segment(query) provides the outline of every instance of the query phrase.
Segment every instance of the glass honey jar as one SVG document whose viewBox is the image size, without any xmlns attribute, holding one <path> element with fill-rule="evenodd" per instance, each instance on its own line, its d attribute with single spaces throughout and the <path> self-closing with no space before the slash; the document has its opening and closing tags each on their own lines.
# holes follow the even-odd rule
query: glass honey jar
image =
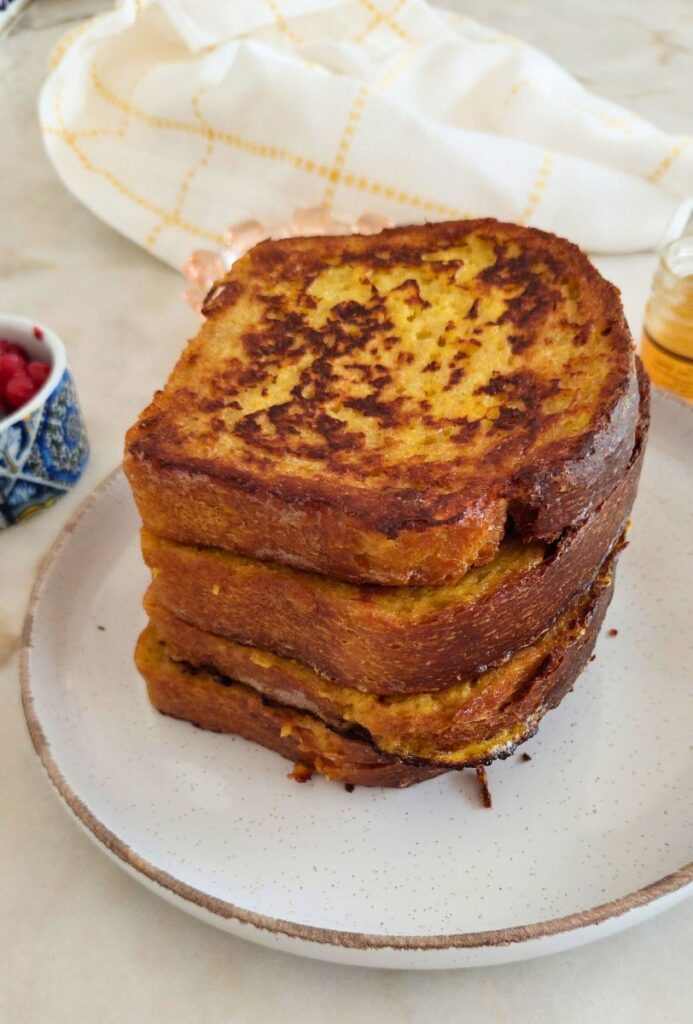
<svg viewBox="0 0 693 1024">
<path fill-rule="evenodd" d="M 652 382 L 693 402 L 693 235 L 686 235 L 667 245 L 661 252 L 659 264 L 654 276 L 651 294 L 645 311 L 641 355 Z"/>
</svg>

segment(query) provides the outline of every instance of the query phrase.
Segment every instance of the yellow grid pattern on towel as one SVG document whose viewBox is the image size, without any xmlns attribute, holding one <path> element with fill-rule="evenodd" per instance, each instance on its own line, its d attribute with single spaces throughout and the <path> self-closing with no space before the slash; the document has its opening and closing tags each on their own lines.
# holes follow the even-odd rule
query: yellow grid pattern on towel
<svg viewBox="0 0 693 1024">
<path fill-rule="evenodd" d="M 209 164 L 215 145 L 213 137 L 208 134 L 204 152 L 190 167 L 181 180 L 174 205 L 165 217 L 161 217 L 152 229 L 146 241 L 148 247 L 153 248 L 160 233 L 166 226 L 178 224 L 182 208 L 188 193 L 191 182 L 197 173 Z M 202 95 L 206 90 L 208 86 L 201 86 L 192 97 L 191 104 L 195 116 L 208 128 L 208 125 L 200 109 L 200 100 Z"/>
<path fill-rule="evenodd" d="M 555 154 L 546 150 L 543 160 L 531 189 L 527 202 L 517 222 L 523 225 L 528 223 L 541 199 L 543 193 L 549 180 L 555 159 Z"/>
<path fill-rule="evenodd" d="M 152 114 L 134 101 L 136 87 L 146 71 L 114 90 L 92 62 L 89 72 L 94 92 L 123 115 L 112 118 L 113 128 L 87 127 L 68 131 L 61 108 L 61 96 L 54 83 L 55 122 L 41 126 L 47 134 L 60 138 L 84 171 L 101 179 L 124 198 L 152 215 L 137 232 L 147 236 L 142 243 L 152 249 L 168 227 L 221 246 L 224 240 L 213 219 L 209 228 L 186 219 L 184 212 L 189 195 L 197 189 L 196 175 L 211 165 L 216 148 L 227 147 L 261 161 L 275 161 L 318 180 L 315 187 L 328 211 L 335 206 L 340 188 L 440 217 L 456 218 L 477 215 L 414 193 L 347 168 L 356 161 L 354 139 L 364 124 L 369 95 L 388 90 L 420 51 L 421 43 L 416 40 L 410 26 L 425 25 L 405 0 L 354 0 L 358 9 L 350 35 L 353 45 L 365 44 L 370 34 L 382 27 L 378 41 L 389 45 L 388 30 L 400 45 L 393 45 L 387 68 L 370 86 L 362 85 L 355 93 L 332 158 L 313 158 L 285 147 L 215 127 L 201 112 L 201 96 L 210 86 L 201 87 L 190 100 L 193 116 L 188 120 Z M 134 187 L 109 168 L 108 149 L 87 143 L 126 137 L 135 119 L 153 131 L 143 133 L 144 147 L 156 148 L 158 131 L 179 132 L 201 139 L 192 146 L 198 156 L 186 167 L 187 153 L 175 158 L 181 180 L 164 201 L 154 185 L 151 197 L 138 191 L 146 187 L 130 174 Z M 610 128 L 632 136 L 643 127 L 638 118 L 601 107 L 585 90 L 555 89 L 557 107 L 572 108 Z M 500 107 L 509 107 L 518 95 L 528 88 L 533 95 L 520 97 L 538 107 L 540 128 L 544 112 L 552 122 L 554 92 L 548 92 L 540 74 L 532 75 L 531 63 L 526 65 L 528 74 L 509 84 L 506 79 L 496 99 Z M 530 223 L 543 199 L 559 154 L 545 149 L 523 205 L 520 197 L 518 222 Z M 669 147 L 659 159 L 656 151 L 648 174 L 642 167 L 638 174 L 655 185 L 667 175 L 693 141 L 692 136 L 679 136 L 665 142 Z M 96 23 L 113 16 L 109 11 L 77 25 L 63 37 L 53 52 L 51 63 L 55 69 L 74 48 L 79 63 L 87 54 L 82 38 Z M 287 0 L 262 0 L 278 31 L 295 47 L 306 42 L 295 27 L 305 23 L 284 12 Z M 482 40 L 487 44 L 503 43 L 525 52 L 525 44 L 501 32 Z M 126 0 L 126 10 L 139 16 L 150 0 Z M 658 143 L 648 137 L 644 148 L 649 155 Z M 384 176 L 400 174 L 396 162 L 392 173 L 385 163 Z M 201 52 L 215 51 L 216 45 L 204 46 Z M 410 18 L 400 21 L 404 9 Z M 244 170 L 245 160 L 235 160 Z M 252 135 L 259 130 L 253 121 Z M 103 35 L 100 25 L 95 36 Z M 639 160 L 648 159 L 642 151 Z"/>
<path fill-rule="evenodd" d="M 205 126 L 152 115 L 135 104 L 119 96 L 102 81 L 94 65 L 91 67 L 91 79 L 95 89 L 103 98 L 132 117 L 151 127 L 183 132 L 211 137 L 215 141 L 257 157 L 289 163 L 297 170 L 323 178 L 330 178 L 334 169 L 325 164 L 274 145 L 260 143 L 214 127 L 207 122 Z M 458 208 L 413 194 L 362 175 L 343 173 L 339 176 L 340 184 L 355 190 L 377 196 L 382 196 L 400 204 L 451 217 L 461 217 L 463 213 Z"/>
<path fill-rule="evenodd" d="M 282 147 L 257 142 L 243 138 L 239 135 L 215 128 L 209 124 L 203 125 L 153 115 L 115 93 L 102 79 L 93 65 L 90 78 L 95 89 L 106 101 L 128 113 L 132 117 L 153 128 L 177 131 L 212 138 L 216 141 L 257 157 L 289 163 L 297 169 L 327 177 L 330 169 L 327 165 L 305 158 Z"/>
<path fill-rule="evenodd" d="M 377 84 L 377 88 L 381 91 L 387 91 L 413 60 L 419 50 L 419 44 L 412 44 L 403 50 L 402 54 L 399 56 L 390 69 L 383 73 Z"/>
<path fill-rule="evenodd" d="M 71 133 L 74 139 L 80 139 L 112 137 L 125 138 L 129 125 L 130 117 L 128 112 L 125 109 L 122 113 L 121 123 L 119 127 L 115 129 L 87 129 L 77 130 Z M 131 99 L 137 87 L 149 71 L 149 67 L 143 67 L 135 77 L 130 85 L 128 89 L 128 97 Z"/>
<path fill-rule="evenodd" d="M 634 115 L 617 118 L 606 114 L 591 104 L 575 100 L 571 101 L 563 100 L 570 103 L 573 108 L 588 114 L 597 119 L 608 128 L 617 128 L 629 133 L 632 132 L 636 119 Z M 533 84 L 533 79 L 526 76 L 517 80 L 508 91 L 503 101 L 504 106 L 508 107 L 522 90 Z"/>
<path fill-rule="evenodd" d="M 409 34 L 402 28 L 396 19 L 396 16 L 403 6 L 403 2 L 397 2 L 391 12 L 385 11 L 371 0 L 359 0 L 359 3 L 372 15 L 372 19 L 364 34 L 364 38 L 378 25 L 382 23 L 386 24 L 398 38 L 407 43 L 410 44 L 414 41 Z"/>
<path fill-rule="evenodd" d="M 101 16 L 97 16 L 79 24 L 63 36 L 53 52 L 50 59 L 50 66 L 53 70 L 60 64 L 64 57 L 74 44 L 93 24 Z"/>
<path fill-rule="evenodd" d="M 96 164 L 79 145 L 74 133 L 67 130 L 65 126 L 61 107 L 60 94 L 56 92 L 54 110 L 57 126 L 47 125 L 42 126 L 43 131 L 59 138 L 66 143 L 85 170 L 104 179 L 124 197 L 171 225 L 179 228 L 194 236 L 219 245 L 223 245 L 223 235 L 208 231 L 181 218 L 141 195 L 122 181 L 111 171 Z"/>
<path fill-rule="evenodd" d="M 378 9 L 374 14 L 364 30 L 359 37 L 355 40 L 357 44 L 362 44 L 370 34 L 373 31 L 381 24 L 387 24 L 392 31 L 395 20 L 406 0 L 397 0 L 389 14 L 386 14 Z M 406 34 L 397 23 L 397 32 L 400 38 L 403 38 Z"/>
<path fill-rule="evenodd" d="M 290 27 L 282 13 L 276 0 L 266 0 L 267 4 L 273 13 L 277 27 L 290 41 L 296 45 L 300 45 L 304 42 L 303 38 Z"/>
<path fill-rule="evenodd" d="M 659 163 L 647 177 L 650 182 L 659 182 L 669 170 L 678 158 L 693 142 L 693 137 L 688 136 L 681 139 L 673 145 L 669 152 L 665 155 Z"/>
<path fill-rule="evenodd" d="M 222 144 L 261 159 L 289 163 L 295 170 L 327 180 L 322 201 L 330 209 L 340 186 L 440 216 L 455 218 L 470 216 L 468 212 L 415 194 L 369 177 L 344 170 L 353 137 L 364 111 L 369 90 L 365 85 L 359 89 L 346 120 L 333 162 L 329 165 L 282 147 L 245 138 L 238 134 L 215 128 L 202 113 L 200 101 L 206 87 L 200 88 L 191 101 L 195 120 L 189 122 L 151 114 L 132 101 L 136 87 L 146 71 L 137 76 L 124 98 L 105 82 L 92 61 L 90 76 L 95 92 L 124 115 L 120 127 L 111 131 L 98 129 L 71 132 L 66 129 L 61 109 L 60 96 L 56 94 L 55 111 L 56 125 L 43 125 L 44 131 L 61 139 L 71 150 L 84 170 L 107 181 L 120 195 L 152 214 L 155 220 L 143 244 L 152 249 L 164 228 L 175 228 L 217 245 L 223 244 L 223 235 L 194 224 L 181 215 L 193 178 L 210 163 L 216 143 Z M 139 193 L 106 167 L 100 165 L 79 143 L 84 140 L 125 135 L 130 119 L 135 119 L 153 129 L 182 132 L 205 138 L 204 150 L 185 172 L 178 186 L 173 204 L 169 209 Z M 406 0 L 396 0 L 390 10 L 384 10 L 371 0 L 358 1 L 372 16 L 361 40 L 382 23 L 408 46 L 376 84 L 377 89 L 388 89 L 418 51 L 418 46 L 396 20 Z M 304 41 L 289 25 L 276 0 L 265 0 L 271 11 L 278 29 L 296 45 Z M 95 19 L 78 26 L 62 40 L 54 55 L 54 67 Z M 533 191 L 530 201 L 538 202 Z"/>
<path fill-rule="evenodd" d="M 333 164 L 328 176 L 329 180 L 323 196 L 323 205 L 329 210 L 332 205 L 337 186 L 341 181 L 343 167 L 357 127 L 363 113 L 369 91 L 367 86 L 360 86 L 347 117 L 342 133 Z"/>
<path fill-rule="evenodd" d="M 575 109 L 583 111 L 600 121 L 605 127 L 619 129 L 627 133 L 632 133 L 636 120 L 635 115 L 629 115 L 622 117 L 616 117 L 604 113 L 588 103 L 574 101 L 572 105 Z"/>
</svg>

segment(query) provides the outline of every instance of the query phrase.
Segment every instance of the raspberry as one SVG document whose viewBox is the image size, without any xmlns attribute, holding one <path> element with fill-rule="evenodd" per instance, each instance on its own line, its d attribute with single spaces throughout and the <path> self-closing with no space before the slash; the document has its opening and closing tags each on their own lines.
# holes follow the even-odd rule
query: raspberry
<svg viewBox="0 0 693 1024">
<path fill-rule="evenodd" d="M 25 373 L 16 373 L 7 383 L 5 387 L 5 400 L 12 410 L 16 410 L 27 402 L 36 393 L 36 386 L 29 376 Z"/>
<path fill-rule="evenodd" d="M 28 358 L 26 353 L 20 345 L 10 342 L 5 339 L 0 339 L 0 355 L 8 353 L 13 353 L 18 355 L 25 360 Z"/>
<path fill-rule="evenodd" d="M 37 360 L 31 360 L 22 346 L 10 342 L 5 339 L 0 339 L 0 416 L 6 416 L 8 412 L 19 408 L 32 398 L 47 379 L 51 370 L 51 364 Z M 42 337 L 42 332 L 37 327 L 34 331 L 37 338 Z"/>
<path fill-rule="evenodd" d="M 41 387 L 48 377 L 50 373 L 51 368 L 50 364 L 37 361 L 32 361 L 27 364 L 26 369 L 27 374 L 35 384 L 37 388 Z"/>
<path fill-rule="evenodd" d="M 15 352 L 6 352 L 0 356 L 0 380 L 7 381 L 17 374 L 26 374 L 26 362 L 21 356 Z"/>
</svg>

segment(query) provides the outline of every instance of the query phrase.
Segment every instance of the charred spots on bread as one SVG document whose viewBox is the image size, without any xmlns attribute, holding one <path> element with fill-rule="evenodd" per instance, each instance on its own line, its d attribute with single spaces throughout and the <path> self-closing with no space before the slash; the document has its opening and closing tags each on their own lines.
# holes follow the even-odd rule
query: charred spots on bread
<svg viewBox="0 0 693 1024">
<path fill-rule="evenodd" d="M 510 395 L 515 399 L 526 404 L 537 405 L 545 399 L 556 395 L 561 389 L 561 382 L 555 378 L 542 376 L 530 369 L 523 369 L 505 373 L 494 371 L 488 383 L 477 388 L 474 394 L 502 395 Z"/>
<path fill-rule="evenodd" d="M 463 368 L 459 366 L 454 366 L 450 371 L 447 381 L 443 386 L 443 391 L 449 391 L 454 389 L 459 383 L 465 375 L 465 372 Z"/>
<path fill-rule="evenodd" d="M 479 314 L 479 308 L 480 298 L 477 296 L 473 301 L 469 309 L 465 315 L 465 319 L 476 320 Z"/>
<path fill-rule="evenodd" d="M 320 413 L 314 420 L 315 429 L 325 440 L 330 449 L 334 451 L 342 451 L 359 449 L 363 447 L 365 443 L 364 434 L 347 429 L 347 425 L 341 420 L 326 413 Z"/>
<path fill-rule="evenodd" d="M 496 430 L 512 430 L 526 425 L 529 420 L 531 423 L 531 415 L 525 410 L 510 406 L 500 406 L 497 417 L 492 421 L 493 425 Z"/>
<path fill-rule="evenodd" d="M 507 341 L 512 351 L 513 355 L 519 356 L 534 343 L 534 339 L 530 333 L 520 334 L 511 333 L 507 337 Z"/>
<path fill-rule="evenodd" d="M 389 402 L 379 401 L 374 395 L 368 395 L 362 398 L 348 398 L 344 400 L 344 405 L 348 408 L 356 410 L 366 417 L 376 418 L 382 426 L 394 426 L 398 421 L 398 411 L 403 401 L 399 399 Z"/>
<path fill-rule="evenodd" d="M 208 302 L 218 304 L 182 357 L 167 386 L 128 435 L 127 472 L 196 474 L 255 497 L 254 516 L 263 501 L 275 527 L 287 502 L 295 510 L 320 506 L 326 530 L 354 536 L 359 556 L 331 553 L 306 519 L 314 554 L 308 559 L 283 530 L 273 546 L 301 564 L 375 582 L 438 583 L 451 580 L 490 555 L 494 537 L 503 533 L 497 499 L 507 500 L 525 538 L 547 540 L 557 536 L 579 509 L 602 501 L 629 459 L 637 414 L 637 387 L 632 384 L 634 355 L 616 290 L 605 282 L 576 247 L 541 231 L 485 220 L 392 229 L 376 236 L 291 239 L 263 243 L 237 262 Z M 505 390 L 494 395 L 476 390 L 490 383 L 494 371 L 505 377 L 520 369 L 561 381 L 557 394 Z M 214 543 L 236 536 L 231 522 L 220 524 Z M 225 294 L 234 307 L 222 307 L 220 286 L 236 282 Z M 474 541 L 467 544 L 467 530 L 475 523 Z M 263 537 L 274 528 L 263 520 Z M 491 508 L 495 519 L 482 528 Z M 423 542 L 430 527 L 432 548 Z"/>
<path fill-rule="evenodd" d="M 520 431 L 535 430 L 542 420 L 542 403 L 560 392 L 561 388 L 559 380 L 552 378 L 545 378 L 529 370 L 519 370 L 506 374 L 495 372 L 487 383 L 478 387 L 475 394 L 482 394 L 503 400 L 495 408 L 495 415 L 490 419 L 495 430 L 508 431 Z"/>
<path fill-rule="evenodd" d="M 218 313 L 223 310 L 231 307 L 240 298 L 243 289 L 241 283 L 232 279 L 225 279 L 215 283 L 208 293 L 203 302 L 201 311 L 204 317 L 208 317 Z"/>
<path fill-rule="evenodd" d="M 411 307 L 417 307 L 421 309 L 431 308 L 431 303 L 423 297 L 419 282 L 414 278 L 408 278 L 392 290 L 395 292 L 404 292 L 404 302 Z"/>
</svg>

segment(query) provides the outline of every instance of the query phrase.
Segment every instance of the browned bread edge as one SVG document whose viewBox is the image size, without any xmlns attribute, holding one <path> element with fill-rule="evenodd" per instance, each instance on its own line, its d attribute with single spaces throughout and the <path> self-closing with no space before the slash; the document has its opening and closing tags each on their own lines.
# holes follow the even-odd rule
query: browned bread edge
<svg viewBox="0 0 693 1024">
<path fill-rule="evenodd" d="M 589 586 L 621 531 L 635 498 L 643 460 L 648 420 L 648 392 L 644 383 L 642 411 L 635 451 L 624 476 L 599 508 L 566 531 L 545 560 L 510 579 L 491 594 L 469 604 L 447 607 L 424 618 L 403 616 L 398 620 L 378 607 L 368 586 L 356 597 L 351 587 L 326 587 L 321 577 L 305 572 L 262 564 L 256 576 L 225 571 L 223 560 L 199 550 L 163 541 L 143 532 L 143 555 L 153 572 L 152 599 L 185 622 L 203 630 L 296 659 L 328 677 L 367 692 L 382 694 L 426 692 L 448 687 L 455 679 L 469 677 L 505 659 L 511 652 L 532 642 Z"/>
<path fill-rule="evenodd" d="M 406 787 L 441 774 L 445 769 L 410 764 L 381 753 L 371 744 L 361 739 L 355 739 L 325 728 L 325 743 L 319 748 L 314 745 L 312 730 L 301 731 L 301 721 L 306 714 L 267 701 L 251 689 L 240 684 L 224 685 L 208 673 L 188 673 L 177 662 L 169 661 L 154 669 L 146 665 L 141 653 L 149 638 L 146 629 L 138 642 L 135 658 L 138 668 L 145 679 L 150 702 L 161 713 L 190 723 L 200 728 L 220 733 L 233 733 L 274 751 L 293 762 L 305 765 L 333 780 L 365 786 Z M 292 727 L 290 734 L 282 734 L 288 725 Z"/>
<path fill-rule="evenodd" d="M 406 786 L 449 770 L 451 765 L 384 754 L 369 739 L 342 733 L 321 723 L 312 715 L 268 701 L 249 687 L 196 670 L 189 670 L 166 658 L 163 666 L 154 672 L 140 655 L 144 643 L 151 638 L 150 626 L 139 640 L 135 660 L 146 681 L 151 702 L 161 712 L 213 731 L 236 733 L 317 770 L 329 778 L 361 785 Z M 571 688 L 590 657 L 613 592 L 613 565 L 605 573 L 588 609 L 583 613 L 572 642 L 550 654 L 528 686 L 506 707 L 499 705 L 494 734 L 504 736 L 510 727 L 514 730 L 512 740 L 503 739 L 485 755 L 454 765 L 456 770 L 506 758 L 535 733 L 545 713 L 556 707 Z M 320 742 L 316 742 L 316 721 Z M 500 692 L 497 699 L 502 703 L 504 696 Z"/>
<path fill-rule="evenodd" d="M 496 480 L 491 488 L 480 485 L 477 494 L 430 495 L 426 489 L 406 493 L 372 492 L 280 476 L 268 469 L 263 476 L 212 461 L 168 459 L 157 447 L 155 432 L 151 437 L 147 425 L 157 420 L 157 397 L 127 434 L 125 468 L 145 525 L 154 532 L 180 542 L 216 546 L 353 581 L 387 584 L 442 584 L 459 578 L 471 566 L 491 559 L 510 520 L 525 539 L 554 540 L 573 519 L 600 505 L 629 462 L 638 414 L 638 387 L 635 371 L 616 374 L 601 413 L 581 437 L 555 443 L 509 480 Z M 464 231 L 493 226 L 510 236 L 539 235 L 589 286 L 594 306 L 609 325 L 614 346 L 628 351 L 631 370 L 635 359 L 617 288 L 606 282 L 578 248 L 558 237 L 489 220 L 466 222 Z M 460 224 L 426 225 L 431 241 L 451 239 Z M 388 233 L 389 239 L 407 241 L 418 229 L 405 227 Z M 344 245 L 344 239 L 321 239 L 321 249 Z M 208 309 L 211 314 L 224 300 L 223 285 Z M 279 242 L 256 256 L 261 261 L 282 248 Z M 352 240 L 359 252 L 368 241 Z"/>
</svg>

